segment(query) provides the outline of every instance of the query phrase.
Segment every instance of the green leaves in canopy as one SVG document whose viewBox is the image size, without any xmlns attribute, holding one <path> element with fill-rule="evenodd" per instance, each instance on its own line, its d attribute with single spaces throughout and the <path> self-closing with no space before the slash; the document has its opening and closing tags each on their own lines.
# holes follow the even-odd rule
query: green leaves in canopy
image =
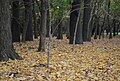
<svg viewBox="0 0 120 81">
<path fill-rule="evenodd" d="M 114 16 L 115 17 L 118 19 L 120 19 L 120 0 L 111 0 L 111 12 Z"/>
<path fill-rule="evenodd" d="M 51 0 L 51 8 L 52 18 L 56 19 L 60 19 L 64 16 L 62 15 L 66 13 L 67 12 L 68 12 L 70 6 L 71 0 Z"/>
</svg>

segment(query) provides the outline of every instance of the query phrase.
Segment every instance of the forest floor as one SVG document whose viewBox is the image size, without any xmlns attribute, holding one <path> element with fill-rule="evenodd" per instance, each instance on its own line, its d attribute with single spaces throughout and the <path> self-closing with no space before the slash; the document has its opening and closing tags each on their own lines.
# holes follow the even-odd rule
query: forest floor
<svg viewBox="0 0 120 81">
<path fill-rule="evenodd" d="M 54 38 L 53 37 L 51 48 L 50 65 L 50 69 L 49 69 L 46 67 L 45 66 L 47 62 L 47 50 L 43 53 L 37 52 L 39 42 L 40 41 L 36 40 L 30 42 L 22 43 L 14 43 L 14 47 L 15 47 L 17 53 L 25 59 L 23 60 L 10 60 L 6 62 L 0 62 L 0 81 L 120 81 L 120 37 L 115 37 L 112 39 L 105 38 L 103 39 L 92 40 L 91 42 L 87 42 L 82 45 L 75 45 L 75 51 L 73 52 L 71 51 L 72 45 L 68 44 L 68 40 L 64 37 L 64 40 L 58 40 Z"/>
</svg>

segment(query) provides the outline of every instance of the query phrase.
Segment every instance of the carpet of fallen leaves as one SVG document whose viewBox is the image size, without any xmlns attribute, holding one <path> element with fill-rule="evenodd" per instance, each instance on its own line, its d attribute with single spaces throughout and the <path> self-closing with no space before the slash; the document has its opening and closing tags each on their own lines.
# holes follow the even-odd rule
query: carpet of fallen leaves
<svg viewBox="0 0 120 81">
<path fill-rule="evenodd" d="M 45 67 L 47 62 L 47 50 L 43 53 L 37 52 L 39 42 L 40 41 L 36 40 L 30 42 L 22 43 L 14 43 L 14 47 L 15 47 L 17 53 L 25 59 L 20 61 L 18 60 L 10 60 L 6 62 L 0 62 L 0 81 L 120 81 L 120 37 L 116 37 L 112 39 L 106 39 L 108 38 L 93 40 L 91 42 L 87 42 L 82 45 L 76 45 L 75 47 L 75 51 L 73 52 L 71 51 L 72 45 L 68 44 L 68 41 L 65 37 L 64 40 L 58 40 L 54 38 L 53 37 L 51 48 L 50 65 L 50 69 L 49 69 Z"/>
</svg>

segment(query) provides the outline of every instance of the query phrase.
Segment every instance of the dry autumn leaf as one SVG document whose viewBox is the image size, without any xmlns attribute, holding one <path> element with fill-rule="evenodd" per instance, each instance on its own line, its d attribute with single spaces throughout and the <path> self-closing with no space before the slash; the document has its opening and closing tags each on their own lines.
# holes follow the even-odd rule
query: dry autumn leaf
<svg viewBox="0 0 120 81">
<path fill-rule="evenodd" d="M 52 44 L 53 42 L 54 47 L 52 48 L 51 46 L 51 54 L 50 59 L 51 57 L 50 64 L 50 69 L 46 68 L 47 56 L 47 52 L 42 53 L 36 52 L 38 50 L 36 49 L 38 46 L 38 40 L 36 40 L 32 42 L 21 43 L 21 45 L 18 44 L 20 43 L 14 43 L 14 44 L 16 51 L 17 52 L 22 56 L 24 57 L 24 60 L 20 61 L 14 60 L 10 60 L 7 62 L 1 62 L 0 65 L 0 80 L 5 81 L 3 80 L 16 81 L 24 80 L 46 81 L 89 81 L 87 80 L 96 81 L 118 81 L 120 80 L 119 75 L 120 77 L 120 54 L 120 46 L 116 43 L 120 42 L 120 39 L 116 37 L 116 38 L 109 40 L 110 39 L 102 40 L 103 39 L 97 40 L 92 40 L 93 43 L 91 44 L 86 42 L 85 44 L 80 46 L 78 45 L 75 46 L 75 51 L 73 52 L 71 52 L 71 48 L 72 46 L 65 42 L 69 41 L 65 38 L 64 39 L 64 40 L 59 41 L 54 38 Z M 9 72 L 10 74 L 12 72 L 18 72 L 15 77 L 13 77 L 9 76 Z M 59 45 L 56 44 L 60 43 L 59 44 Z M 109 43 L 104 43 L 107 42 Z"/>
</svg>

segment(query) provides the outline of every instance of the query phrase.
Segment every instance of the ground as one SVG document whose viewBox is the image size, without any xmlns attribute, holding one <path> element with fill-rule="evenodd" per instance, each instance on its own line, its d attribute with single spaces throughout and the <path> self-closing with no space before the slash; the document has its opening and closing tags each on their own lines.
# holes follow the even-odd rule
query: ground
<svg viewBox="0 0 120 81">
<path fill-rule="evenodd" d="M 68 40 L 64 37 L 64 40 L 58 40 L 54 38 L 53 38 L 51 46 L 50 66 L 50 68 L 49 70 L 46 66 L 47 60 L 47 50 L 46 48 L 46 52 L 42 53 L 37 52 L 38 47 L 39 43 L 38 40 L 30 41 L 32 42 L 20 43 L 14 43 L 14 47 L 15 47 L 17 53 L 25 59 L 21 61 L 17 60 L 10 60 L 6 62 L 0 62 L 0 81 L 120 81 L 120 37 L 115 37 L 112 39 L 105 38 L 103 39 L 92 40 L 91 42 L 87 42 L 82 45 L 76 45 L 75 47 L 75 51 L 73 52 L 71 51 L 72 47 L 72 45 L 68 44 Z"/>
</svg>

